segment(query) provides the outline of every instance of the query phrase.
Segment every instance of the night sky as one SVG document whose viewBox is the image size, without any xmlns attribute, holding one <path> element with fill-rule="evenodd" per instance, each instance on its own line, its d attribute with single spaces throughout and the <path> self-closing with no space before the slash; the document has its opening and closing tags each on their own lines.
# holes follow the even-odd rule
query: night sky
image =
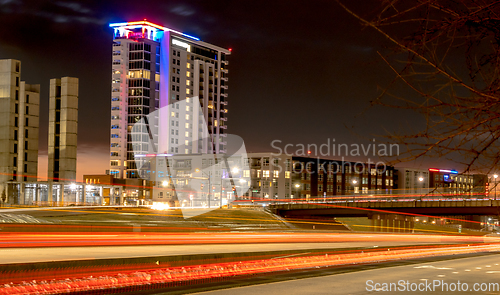
<svg viewBox="0 0 500 295">
<path fill-rule="evenodd" d="M 376 53 L 386 51 L 384 39 L 372 30 L 364 28 L 353 18 L 331 1 L 155 1 L 82 1 L 0 0 L 0 58 L 13 58 L 22 60 L 22 80 L 32 84 L 41 84 L 40 176 L 46 175 L 48 93 L 49 79 L 64 76 L 74 76 L 80 79 L 78 174 L 101 174 L 108 168 L 109 142 L 112 31 L 107 23 L 148 19 L 152 22 L 199 37 L 204 41 L 233 50 L 229 62 L 228 133 L 239 135 L 245 140 L 248 152 L 275 151 L 270 144 L 272 140 L 281 140 L 285 144 L 321 144 L 334 137 L 337 143 L 369 143 L 374 136 L 416 125 L 416 117 L 391 109 L 370 106 L 370 102 L 389 84 L 393 76 Z M 363 8 L 369 1 L 356 1 L 356 5 Z"/>
</svg>

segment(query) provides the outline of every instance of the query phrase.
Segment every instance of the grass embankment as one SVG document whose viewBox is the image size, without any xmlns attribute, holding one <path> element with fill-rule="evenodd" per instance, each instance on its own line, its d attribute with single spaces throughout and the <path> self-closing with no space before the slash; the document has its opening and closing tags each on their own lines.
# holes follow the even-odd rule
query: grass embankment
<svg viewBox="0 0 500 295">
<path fill-rule="evenodd" d="M 208 211 L 201 209 L 187 209 L 183 211 L 176 209 L 161 211 L 152 210 L 147 208 L 94 208 L 90 209 L 74 207 L 32 211 L 21 212 L 23 214 L 28 214 L 40 221 L 40 225 L 27 224 L 24 226 L 16 223 L 15 228 L 30 231 L 29 228 L 34 226 L 41 227 L 48 231 L 59 231 L 63 230 L 72 231 L 150 231 L 197 232 L 205 230 L 281 230 L 288 229 L 290 226 L 271 214 L 259 209 L 240 208 L 236 209 L 217 209 Z M 4 225 L 5 229 L 9 227 L 8 223 Z M 194 216 L 189 218 L 184 216 Z"/>
</svg>

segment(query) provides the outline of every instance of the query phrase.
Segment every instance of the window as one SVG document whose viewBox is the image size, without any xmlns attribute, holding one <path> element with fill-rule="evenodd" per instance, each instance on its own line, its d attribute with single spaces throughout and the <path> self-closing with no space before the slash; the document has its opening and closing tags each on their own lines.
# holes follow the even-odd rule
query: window
<svg viewBox="0 0 500 295">
<path fill-rule="evenodd" d="M 18 108 L 19 106 L 16 102 L 15 107 L 15 114 L 18 114 L 19 112 Z"/>
<path fill-rule="evenodd" d="M 17 157 L 13 157 L 13 166 L 16 167 L 17 165 Z"/>
<path fill-rule="evenodd" d="M 273 170 L 273 177 L 278 178 L 279 176 L 279 171 L 275 170 L 274 172 Z"/>
<path fill-rule="evenodd" d="M 333 182 L 333 174 L 332 173 L 328 173 L 328 174 L 327 178 L 328 176 L 327 181 L 329 182 Z"/>
<path fill-rule="evenodd" d="M 264 158 L 263 159 L 263 165 L 265 166 L 269 166 L 269 159 L 270 158 L 266 157 Z"/>
<path fill-rule="evenodd" d="M 28 127 L 29 125 L 29 118 L 26 117 L 25 120 L 25 127 Z"/>
<path fill-rule="evenodd" d="M 24 153 L 24 161 L 28 161 L 28 153 Z"/>
<path fill-rule="evenodd" d="M 14 140 L 18 140 L 18 131 L 16 130 L 14 130 Z"/>
<path fill-rule="evenodd" d="M 248 178 L 250 177 L 250 171 L 248 170 L 244 170 L 243 173 L 243 177 Z"/>
<path fill-rule="evenodd" d="M 18 145 L 16 144 L 14 144 L 14 153 L 17 153 L 18 151 Z"/>
<path fill-rule="evenodd" d="M 25 114 L 29 114 L 29 106 L 27 106 L 26 105 Z"/>
<path fill-rule="evenodd" d="M 25 129 L 25 138 L 28 138 L 28 129 Z"/>
<path fill-rule="evenodd" d="M 318 181 L 322 182 L 323 180 L 323 174 L 318 174 Z"/>
<path fill-rule="evenodd" d="M 270 175 L 270 171 L 268 170 L 263 170 L 263 177 L 269 177 Z"/>
<path fill-rule="evenodd" d="M 285 178 L 289 179 L 291 175 L 291 172 L 289 171 L 285 171 Z"/>
<path fill-rule="evenodd" d="M 322 192 L 323 190 L 323 185 L 322 184 L 318 184 L 318 192 Z"/>
</svg>

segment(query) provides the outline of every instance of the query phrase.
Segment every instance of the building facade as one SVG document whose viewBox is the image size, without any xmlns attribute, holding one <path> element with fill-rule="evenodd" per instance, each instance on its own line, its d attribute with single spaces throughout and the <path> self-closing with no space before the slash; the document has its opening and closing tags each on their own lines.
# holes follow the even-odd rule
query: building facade
<svg viewBox="0 0 500 295">
<path fill-rule="evenodd" d="M 40 86 L 27 84 L 21 80 L 21 62 L 17 60 L 9 59 L 5 60 L 0 60 L 0 182 L 1 186 L 0 197 L 5 202 L 15 202 L 15 200 L 9 200 L 8 186 L 4 184 L 8 181 L 36 181 L 37 177 L 38 155 L 39 117 L 39 106 Z"/>
<path fill-rule="evenodd" d="M 78 112 L 78 91 L 79 83 L 78 78 L 65 77 L 61 79 L 51 79 L 50 83 L 49 100 L 49 124 L 48 147 L 48 179 L 55 181 L 76 181 L 77 148 Z"/>
<path fill-rule="evenodd" d="M 243 172 L 243 176 L 251 178 L 248 192 L 240 198 L 245 199 L 296 199 L 307 200 L 330 197 L 339 195 L 392 193 L 394 186 L 394 166 L 376 166 L 372 164 L 303 157 L 276 155 L 272 153 L 250 153 L 247 158 L 249 170 Z"/>
<path fill-rule="evenodd" d="M 395 193 L 400 194 L 416 194 L 428 191 L 430 179 L 429 174 L 429 169 L 401 168 L 397 168 L 396 173 L 396 184 L 397 184 Z"/>
<path fill-rule="evenodd" d="M 227 57 L 231 51 L 201 41 L 194 37 L 145 21 L 111 24 L 114 31 L 113 46 L 111 112 L 110 174 L 118 178 L 140 178 L 134 153 L 148 154 L 152 148 L 155 154 L 211 154 L 226 153 L 225 147 L 228 77 L 228 64 Z M 143 125 L 142 128 L 131 128 L 136 124 Z"/>
<path fill-rule="evenodd" d="M 487 189 L 488 179 L 486 175 L 480 174 L 460 174 L 455 170 L 446 169 L 430 168 L 429 171 L 429 188 L 446 193 L 455 194 L 477 194 L 484 195 Z"/>
</svg>

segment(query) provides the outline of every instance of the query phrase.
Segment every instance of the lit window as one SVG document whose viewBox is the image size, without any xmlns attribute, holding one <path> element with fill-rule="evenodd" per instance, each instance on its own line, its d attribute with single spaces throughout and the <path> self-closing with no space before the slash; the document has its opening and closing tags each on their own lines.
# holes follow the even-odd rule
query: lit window
<svg viewBox="0 0 500 295">
<path fill-rule="evenodd" d="M 186 120 L 189 120 L 190 118 L 189 114 L 186 114 Z"/>
<path fill-rule="evenodd" d="M 185 136 L 188 137 L 189 137 L 189 132 L 185 132 Z"/>
<path fill-rule="evenodd" d="M 270 171 L 268 170 L 264 170 L 263 173 L 263 177 L 269 177 L 270 175 Z"/>
<path fill-rule="evenodd" d="M 279 171 L 273 171 L 273 177 L 278 178 L 279 176 Z"/>
<path fill-rule="evenodd" d="M 250 177 L 250 171 L 248 170 L 244 170 L 243 173 L 243 177 Z"/>
<path fill-rule="evenodd" d="M 190 86 L 190 80 L 186 80 L 186 85 L 189 86 Z"/>
<path fill-rule="evenodd" d="M 190 90 L 188 89 L 186 89 L 186 94 L 190 94 Z"/>
<path fill-rule="evenodd" d="M 190 72 L 188 70 L 186 75 L 188 76 L 186 77 L 190 77 Z"/>
<path fill-rule="evenodd" d="M 188 106 L 186 106 L 186 111 L 190 111 L 190 107 Z"/>
<path fill-rule="evenodd" d="M 291 174 L 291 172 L 289 171 L 285 171 L 285 178 L 290 178 Z"/>
<path fill-rule="evenodd" d="M 174 117 L 175 117 L 175 112 L 171 112 L 171 116 Z"/>
<path fill-rule="evenodd" d="M 185 126 L 185 128 L 189 128 L 189 123 L 186 123 Z"/>
<path fill-rule="evenodd" d="M 192 66 L 191 65 L 190 63 L 187 63 L 187 67 L 188 69 Z"/>
</svg>

